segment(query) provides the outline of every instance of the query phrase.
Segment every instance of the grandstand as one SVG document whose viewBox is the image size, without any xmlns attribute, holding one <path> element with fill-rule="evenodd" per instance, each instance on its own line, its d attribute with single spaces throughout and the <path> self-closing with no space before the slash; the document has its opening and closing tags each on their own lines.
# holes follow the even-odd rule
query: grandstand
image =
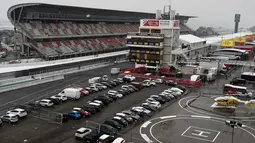
<svg viewBox="0 0 255 143">
<path fill-rule="evenodd" d="M 151 13 L 133 12 L 112 10 L 88 8 L 54 5 L 39 3 L 26 3 L 13 6 L 9 9 L 7 14 L 10 21 L 14 26 L 16 38 L 17 46 L 21 47 L 23 54 L 30 55 L 31 51 L 36 51 L 43 59 L 50 60 L 60 59 L 83 56 L 116 51 L 126 50 L 125 46 L 126 42 L 125 38 L 128 32 L 138 32 L 139 28 L 140 19 L 148 19 L 155 18 L 155 14 Z M 181 33 L 185 34 L 190 33 L 191 29 L 186 26 L 185 23 L 188 19 L 193 17 L 188 16 L 176 15 L 176 19 L 181 21 Z"/>
</svg>

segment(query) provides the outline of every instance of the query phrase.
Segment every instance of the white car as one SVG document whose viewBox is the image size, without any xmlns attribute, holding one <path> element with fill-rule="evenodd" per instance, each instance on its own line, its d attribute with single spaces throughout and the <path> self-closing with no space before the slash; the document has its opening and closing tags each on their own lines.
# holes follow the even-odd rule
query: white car
<svg viewBox="0 0 255 143">
<path fill-rule="evenodd" d="M 98 100 L 93 100 L 93 102 L 99 104 L 104 105 L 102 101 Z"/>
<path fill-rule="evenodd" d="M 175 92 L 179 92 L 183 93 L 184 91 L 178 88 L 174 87 L 173 86 L 170 90 Z"/>
<path fill-rule="evenodd" d="M 175 96 L 171 94 L 166 92 L 163 92 L 158 95 L 160 96 L 167 96 L 171 98 L 175 98 Z"/>
<path fill-rule="evenodd" d="M 89 87 L 93 92 L 98 92 L 100 90 L 94 85 L 93 85 Z"/>
<path fill-rule="evenodd" d="M 96 106 L 102 108 L 103 106 L 103 105 L 93 102 L 89 101 L 88 104 L 91 105 Z"/>
<path fill-rule="evenodd" d="M 147 98 L 146 101 L 147 103 L 154 102 L 159 102 L 155 100 L 156 99 L 151 98 Z"/>
<path fill-rule="evenodd" d="M 89 95 L 89 91 L 85 90 L 81 91 L 85 94 L 83 95 L 87 95 L 85 96 Z"/>
<path fill-rule="evenodd" d="M 132 110 L 139 110 L 147 114 L 151 114 L 151 111 L 147 109 L 144 108 L 144 107 L 136 106 L 138 107 L 133 107 Z"/>
<path fill-rule="evenodd" d="M 148 105 L 154 107 L 158 109 L 161 108 L 161 104 L 160 103 L 156 101 L 153 101 L 146 104 L 150 104 Z M 143 104 L 145 104 L 144 102 Z"/>
<path fill-rule="evenodd" d="M 107 86 L 104 85 L 100 83 L 94 83 L 96 84 L 92 84 L 95 85 L 97 88 L 99 86 L 103 88 L 103 89 L 107 89 Z"/>
<path fill-rule="evenodd" d="M 145 80 L 142 82 L 143 86 L 149 87 L 152 86 L 156 86 L 156 83 L 150 80 Z"/>
<path fill-rule="evenodd" d="M 158 84 L 162 84 L 163 82 L 163 80 L 161 79 L 155 79 L 151 81 L 154 82 Z"/>
<path fill-rule="evenodd" d="M 43 99 L 39 101 L 39 104 L 42 106 L 52 107 L 54 104 L 51 100 L 45 99 Z"/>
<path fill-rule="evenodd" d="M 27 112 L 23 109 L 19 108 L 14 109 L 9 111 L 8 110 L 6 114 L 8 115 L 11 114 L 16 115 L 20 118 L 25 117 L 27 116 Z"/>
<path fill-rule="evenodd" d="M 103 75 L 102 80 L 103 81 L 108 81 L 108 76 L 107 75 Z"/>
<path fill-rule="evenodd" d="M 136 80 L 136 77 L 135 77 L 131 75 L 125 75 L 124 78 L 125 79 L 129 80 L 131 82 Z"/>
<path fill-rule="evenodd" d="M 92 132 L 92 130 L 88 128 L 86 128 L 82 127 L 78 129 L 75 134 L 75 137 L 80 139 L 84 139 L 84 137 Z"/>
<path fill-rule="evenodd" d="M 64 102 L 65 101 L 67 101 L 67 97 L 64 95 L 53 95 L 55 96 L 51 96 L 51 98 L 56 99 L 58 99 Z"/>
<path fill-rule="evenodd" d="M 122 94 L 118 93 L 118 92 L 113 90 L 109 90 L 107 94 L 110 94 L 115 96 L 119 98 L 122 98 L 124 96 Z"/>
<path fill-rule="evenodd" d="M 175 96 L 179 96 L 183 93 L 180 92 L 177 92 L 170 90 L 166 90 L 163 92 L 166 92 Z"/>
<path fill-rule="evenodd" d="M 115 139 L 112 143 L 126 143 L 126 142 L 123 138 L 119 137 Z"/>
<path fill-rule="evenodd" d="M 2 121 L 4 122 L 13 123 L 18 122 L 18 116 L 14 114 L 10 114 L 2 116 L 1 117 Z"/>
</svg>

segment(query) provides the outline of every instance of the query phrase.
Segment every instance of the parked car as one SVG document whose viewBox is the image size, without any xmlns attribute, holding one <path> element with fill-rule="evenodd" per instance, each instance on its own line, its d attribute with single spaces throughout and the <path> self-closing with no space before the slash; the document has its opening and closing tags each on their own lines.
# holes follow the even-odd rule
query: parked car
<svg viewBox="0 0 255 143">
<path fill-rule="evenodd" d="M 84 89 L 88 91 L 90 93 L 95 92 L 89 87 L 85 87 Z"/>
<path fill-rule="evenodd" d="M 114 115 L 122 118 L 128 122 L 128 124 L 132 124 L 133 122 L 133 121 L 132 117 L 129 116 L 123 113 L 117 113 Z"/>
<path fill-rule="evenodd" d="M 92 84 L 94 85 L 98 88 L 107 89 L 107 86 L 104 85 L 100 83 L 94 83 L 96 84 Z"/>
<path fill-rule="evenodd" d="M 19 120 L 17 115 L 15 114 L 9 114 L 7 115 L 1 116 L 2 121 L 4 122 L 11 123 L 15 123 L 19 121 L 17 120 Z"/>
<path fill-rule="evenodd" d="M 136 90 L 136 92 L 140 90 L 141 89 L 139 89 L 132 85 L 128 85 L 128 87 L 132 88 L 135 92 Z"/>
<path fill-rule="evenodd" d="M 92 91 L 93 92 L 97 92 L 102 90 L 102 88 L 100 89 L 94 85 L 93 85 L 89 87 Z"/>
<path fill-rule="evenodd" d="M 235 85 L 245 85 L 246 84 L 246 80 L 238 77 L 233 78 L 230 82 L 230 84 Z"/>
<path fill-rule="evenodd" d="M 98 103 L 91 101 L 86 102 L 90 105 L 96 106 L 102 109 L 103 107 L 104 109 L 104 105 L 100 103 Z"/>
<path fill-rule="evenodd" d="M 118 84 L 116 85 L 120 85 L 122 83 L 118 80 L 116 79 L 112 80 L 116 83 Z"/>
<path fill-rule="evenodd" d="M 118 116 L 115 116 L 111 119 L 117 122 L 125 127 L 128 125 L 128 122 L 124 119 L 123 118 Z"/>
<path fill-rule="evenodd" d="M 126 143 L 126 142 L 123 138 L 119 137 L 115 139 L 112 143 Z"/>
<path fill-rule="evenodd" d="M 124 85 L 120 88 L 123 89 L 127 90 L 131 93 L 135 92 L 135 90 L 131 88 L 127 85 Z"/>
<path fill-rule="evenodd" d="M 19 118 L 26 117 L 27 116 L 27 112 L 23 109 L 18 108 L 14 109 L 9 111 L 8 110 L 6 114 L 8 115 L 9 114 L 17 115 Z"/>
<path fill-rule="evenodd" d="M 106 95 L 99 95 L 98 98 L 104 98 L 109 100 L 109 102 L 112 102 L 114 100 Z"/>
<path fill-rule="evenodd" d="M 116 98 L 122 98 L 124 96 L 116 91 L 113 90 L 109 90 L 107 94 L 108 96 L 113 97 L 115 100 Z M 116 97 L 116 98 L 115 97 Z"/>
<path fill-rule="evenodd" d="M 166 80 L 165 83 L 166 85 L 173 86 L 173 87 L 177 85 L 177 83 L 171 80 Z"/>
<path fill-rule="evenodd" d="M 158 95 L 160 96 L 164 96 L 168 97 L 172 99 L 176 99 L 176 97 L 170 93 L 168 92 L 162 92 Z"/>
<path fill-rule="evenodd" d="M 151 102 L 147 103 L 149 102 L 143 103 L 146 104 L 146 103 L 149 104 L 149 106 L 155 107 L 157 109 L 161 108 L 161 104 L 159 102 L 153 101 Z M 160 97 L 160 96 L 159 95 L 159 97 Z"/>
<path fill-rule="evenodd" d="M 102 101 L 93 99 L 92 102 L 99 104 L 102 106 L 104 106 L 104 103 Z"/>
<path fill-rule="evenodd" d="M 172 97 L 173 97 L 174 99 L 174 96 L 170 97 L 172 96 L 170 96 L 167 94 L 168 95 L 162 93 L 158 94 L 158 95 L 163 98 L 168 102 L 172 100 Z"/>
<path fill-rule="evenodd" d="M 118 84 L 114 81 L 110 81 L 109 83 L 114 87 L 118 86 Z"/>
<path fill-rule="evenodd" d="M 109 88 L 113 88 L 113 87 L 110 83 L 106 82 L 103 82 L 101 83 Z"/>
<path fill-rule="evenodd" d="M 113 128 L 113 127 L 106 124 L 102 124 L 95 129 L 100 130 L 99 132 L 102 134 L 108 134 L 113 135 L 117 135 L 118 131 L 117 129 Z"/>
<path fill-rule="evenodd" d="M 148 103 L 152 102 L 156 102 L 161 103 L 153 98 L 147 98 L 146 101 Z"/>
<path fill-rule="evenodd" d="M 66 88 L 57 95 L 63 95 L 67 97 L 67 98 L 72 100 L 76 100 L 80 99 L 80 97 L 84 94 L 83 91 L 85 89 L 81 88 Z"/>
<path fill-rule="evenodd" d="M 75 134 L 75 137 L 79 139 L 85 139 L 83 138 L 92 132 L 92 130 L 91 129 L 82 127 L 78 129 Z"/>
<path fill-rule="evenodd" d="M 152 114 L 150 110 L 143 108 L 145 107 L 138 106 L 137 107 L 133 107 L 132 110 L 136 110 L 139 111 L 139 110 L 145 113 L 150 116 Z"/>
<path fill-rule="evenodd" d="M 111 143 L 117 138 L 115 136 L 107 135 L 108 134 L 104 134 L 102 135 L 101 135 L 97 141 L 97 143 Z"/>
<path fill-rule="evenodd" d="M 47 99 L 50 100 L 55 104 L 53 105 L 59 105 L 62 101 L 59 99 L 50 97 L 50 98 Z"/>
<path fill-rule="evenodd" d="M 159 104 L 165 104 L 166 102 L 167 101 L 163 98 L 157 95 L 151 95 L 150 98 L 152 98 L 159 102 L 161 103 Z"/>
<path fill-rule="evenodd" d="M 97 109 L 96 111 L 95 107 L 86 106 L 82 106 L 81 108 L 86 111 L 90 112 L 92 116 L 93 115 L 97 113 Z"/>
<path fill-rule="evenodd" d="M 136 80 L 136 77 L 135 77 L 131 75 L 125 75 L 123 79 L 124 82 L 132 82 Z"/>
<path fill-rule="evenodd" d="M 44 107 L 44 106 L 51 107 L 55 104 L 50 100 L 48 99 L 43 99 L 39 101 L 39 104 Z"/>
<path fill-rule="evenodd" d="M 179 92 L 182 94 L 183 92 L 184 94 L 184 91 L 178 88 L 174 87 L 173 87 L 169 89 L 170 91 Z"/>
<path fill-rule="evenodd" d="M 93 131 L 85 136 L 84 136 L 83 140 L 84 138 L 85 143 L 96 143 L 96 142 L 101 135 L 100 131 L 99 133 L 97 129 L 93 130 L 91 130 Z"/>
<path fill-rule="evenodd" d="M 163 82 L 163 80 L 161 79 L 155 79 L 151 81 L 154 82 L 158 84 L 162 84 Z"/>
<path fill-rule="evenodd" d="M 115 80 L 118 80 L 121 84 L 124 83 L 123 78 L 118 78 Z"/>
<path fill-rule="evenodd" d="M 127 111 L 122 111 L 122 113 L 127 115 L 133 118 L 133 120 L 138 121 L 140 120 L 140 116 L 136 114 L 135 115 L 132 111 L 126 110 Z"/>
<path fill-rule="evenodd" d="M 101 112 L 102 109 L 100 105 L 98 104 L 92 104 L 88 103 L 83 106 L 88 107 L 96 109 L 97 112 Z"/>
<path fill-rule="evenodd" d="M 76 120 L 81 119 L 81 115 L 79 113 L 75 112 L 72 112 L 65 114 L 66 115 L 68 119 L 75 119 Z"/>
<path fill-rule="evenodd" d="M 73 108 L 72 112 L 77 112 L 78 113 L 83 117 L 90 117 L 91 115 L 92 114 L 88 111 L 84 110 L 81 108 L 76 107 L 74 108 Z"/>
<path fill-rule="evenodd" d="M 109 119 L 105 121 L 104 124 L 106 124 L 115 128 L 120 131 L 123 127 L 123 125 L 122 125 L 117 122 L 113 120 L 109 120 Z"/>
<path fill-rule="evenodd" d="M 102 101 L 104 105 L 107 105 L 112 102 L 112 98 L 111 100 L 108 96 L 103 96 L 105 95 L 101 96 L 97 96 L 99 97 L 93 99 L 93 100 L 97 100 Z"/>
<path fill-rule="evenodd" d="M 0 117 L 0 127 L 2 124 L 2 119 Z"/>
<path fill-rule="evenodd" d="M 149 114 L 144 112 L 144 111 L 140 109 L 132 108 L 131 111 L 137 115 L 141 116 L 139 117 L 144 117 L 149 116 Z"/>
<path fill-rule="evenodd" d="M 152 80 L 144 80 L 142 83 L 143 86 L 146 87 L 156 86 L 156 83 L 151 81 Z"/>
<path fill-rule="evenodd" d="M 142 83 L 138 82 L 131 82 L 130 84 L 141 90 L 143 87 Z"/>
<path fill-rule="evenodd" d="M 128 95 L 129 93 L 129 91 L 123 89 L 119 89 L 118 92 L 119 93 L 123 95 L 124 96 Z"/>
<path fill-rule="evenodd" d="M 62 101 L 63 102 L 67 101 L 67 97 L 64 95 L 55 95 L 50 97 L 53 99 L 58 99 Z"/>
<path fill-rule="evenodd" d="M 148 103 L 142 103 L 141 106 L 142 107 L 151 111 L 156 111 L 157 109 L 157 108 L 152 106 Z"/>
</svg>

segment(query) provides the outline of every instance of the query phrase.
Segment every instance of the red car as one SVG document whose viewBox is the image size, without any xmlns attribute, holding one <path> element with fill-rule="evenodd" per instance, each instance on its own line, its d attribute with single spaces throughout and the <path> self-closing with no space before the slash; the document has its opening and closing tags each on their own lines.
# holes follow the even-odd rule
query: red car
<svg viewBox="0 0 255 143">
<path fill-rule="evenodd" d="M 83 117 L 90 117 L 91 115 L 91 113 L 80 108 L 73 108 L 73 111 L 78 113 Z"/>
</svg>

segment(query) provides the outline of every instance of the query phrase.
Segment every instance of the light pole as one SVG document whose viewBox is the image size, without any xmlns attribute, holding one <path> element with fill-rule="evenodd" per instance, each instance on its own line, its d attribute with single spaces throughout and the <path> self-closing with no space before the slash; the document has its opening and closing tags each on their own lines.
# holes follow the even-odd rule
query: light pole
<svg viewBox="0 0 255 143">
<path fill-rule="evenodd" d="M 232 136 L 231 143 L 234 143 L 234 129 L 239 127 L 243 127 L 245 126 L 241 123 L 237 122 L 233 120 L 228 120 L 224 122 L 226 123 L 226 125 L 231 127 L 232 129 Z"/>
</svg>

